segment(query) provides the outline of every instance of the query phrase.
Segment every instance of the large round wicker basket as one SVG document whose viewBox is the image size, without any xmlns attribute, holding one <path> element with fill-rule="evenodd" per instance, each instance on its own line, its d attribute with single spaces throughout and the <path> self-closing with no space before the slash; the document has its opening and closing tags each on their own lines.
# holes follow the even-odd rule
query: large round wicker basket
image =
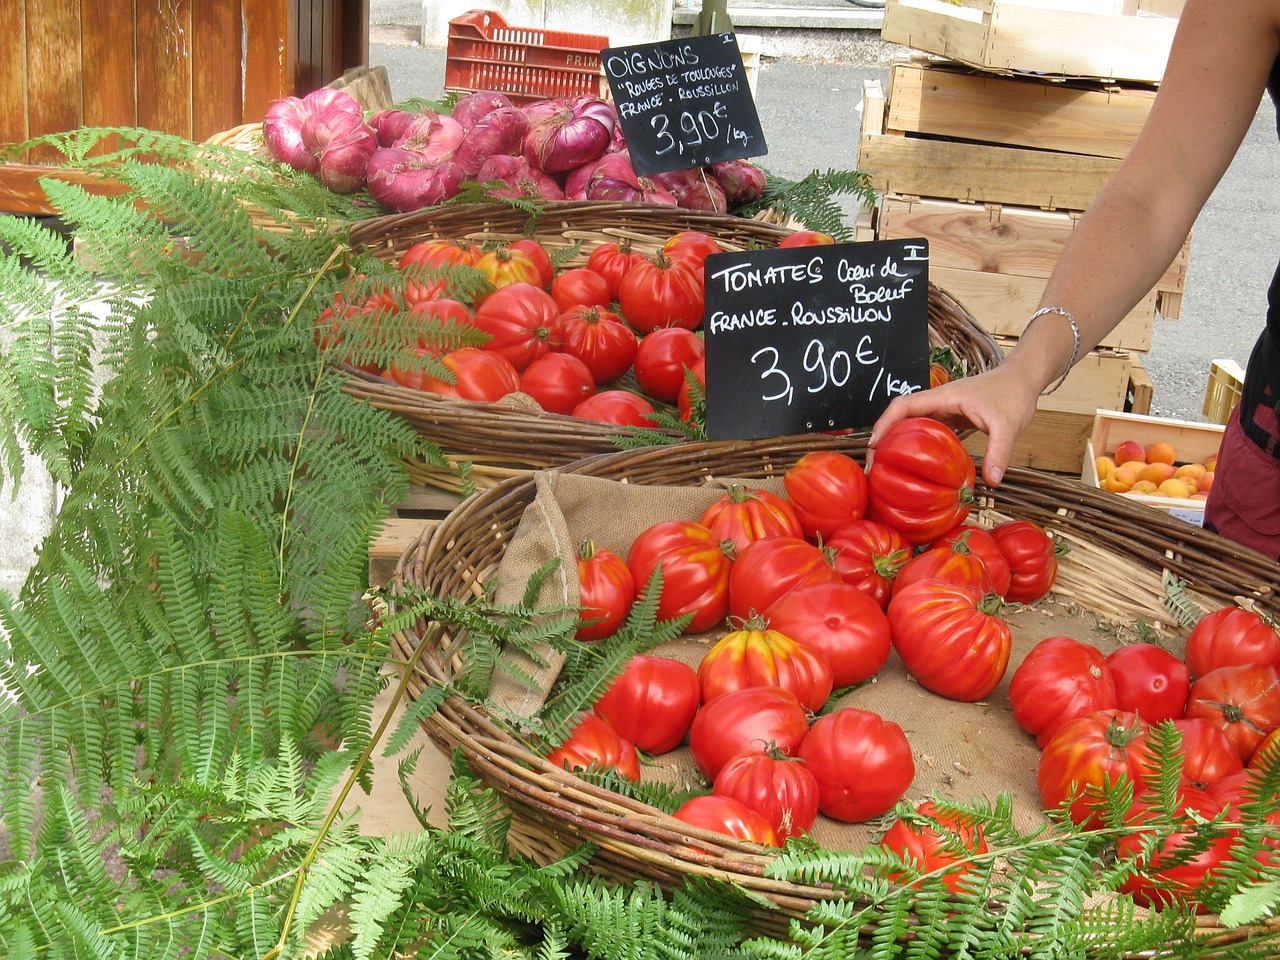
<svg viewBox="0 0 1280 960">
<path fill-rule="evenodd" d="M 354 223 L 347 234 L 352 245 L 393 263 L 414 243 L 429 239 L 467 239 L 477 244 L 507 242 L 531 235 L 560 256 L 564 268 L 585 265 L 591 252 L 602 242 L 627 240 L 638 253 L 656 253 L 671 235 L 687 230 L 704 232 L 716 238 L 727 251 L 776 247 L 792 229 L 745 218 L 653 204 L 566 201 L 546 203 L 533 218 L 524 210 L 504 204 L 449 205 Z M 346 393 L 405 418 L 425 437 L 438 445 L 452 462 L 467 465 L 469 480 L 480 490 L 527 470 L 554 467 L 588 456 L 619 450 L 619 427 L 503 402 L 483 403 L 453 399 L 408 388 L 350 367 Z M 931 283 L 928 298 L 930 347 L 949 346 L 967 376 L 993 368 L 1003 358 L 999 345 L 953 297 Z M 457 471 L 411 461 L 408 465 L 414 482 L 457 490 L 463 487 Z M 679 433 L 658 430 L 673 442 L 683 439 Z"/>
<path fill-rule="evenodd" d="M 643 877 L 670 888 L 694 874 L 728 880 L 773 906 L 760 909 L 754 921 L 766 935 L 786 936 L 787 924 L 833 894 L 828 887 L 779 881 L 765 873 L 774 855 L 754 845 L 691 827 L 657 809 L 587 782 L 533 753 L 491 707 L 452 695 L 423 725 L 442 750 L 460 751 L 479 780 L 499 792 L 513 813 L 509 842 L 514 851 L 545 863 L 584 842 L 596 845 L 593 869 L 627 883 Z M 1170 616 L 1167 595 L 1174 590 L 1206 611 L 1245 600 L 1273 614 L 1280 610 L 1280 565 L 1205 530 L 1123 497 L 1037 471 L 1013 468 L 997 490 L 978 484 L 978 520 L 1027 519 L 1043 525 L 1066 550 L 1049 604 L 1083 612 L 1096 621 L 1161 624 L 1176 650 L 1187 632 Z M 397 571 L 397 588 L 441 598 L 474 598 L 494 588 L 498 569 L 538 492 L 538 477 L 512 478 L 467 500 L 405 553 Z M 864 460 L 866 438 L 810 435 L 746 443 L 695 443 L 601 455 L 562 467 L 542 480 L 570 475 L 660 487 L 700 487 L 716 478 L 777 479 L 806 452 L 817 449 L 842 451 Z M 465 631 L 430 621 L 397 635 L 395 654 L 411 664 L 410 695 L 450 684 L 465 666 L 470 639 Z M 1247 931 L 1216 931 L 1225 938 L 1243 937 Z M 1208 916 L 1200 921 L 1211 933 L 1217 920 Z"/>
</svg>

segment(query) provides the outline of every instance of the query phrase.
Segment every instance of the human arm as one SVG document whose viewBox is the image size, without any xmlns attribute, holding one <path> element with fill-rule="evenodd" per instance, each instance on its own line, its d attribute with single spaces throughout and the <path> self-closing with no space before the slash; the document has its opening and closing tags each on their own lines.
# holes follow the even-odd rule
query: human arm
<svg viewBox="0 0 1280 960">
<path fill-rule="evenodd" d="M 1230 163 L 1256 113 L 1269 72 L 1280 48 L 1280 0 L 1188 0 L 1178 27 L 1165 75 L 1145 126 L 1123 162 L 1079 222 L 1044 291 L 1040 305 L 1061 308 L 1075 318 L 1080 334 L 1079 355 L 1095 347 L 1149 291 L 1185 240 L 1196 217 Z M 1072 325 L 1059 313 L 1049 313 L 1027 326 L 1014 349 L 994 371 L 894 400 L 872 430 L 872 447 L 892 424 L 907 416 L 930 416 L 958 427 L 975 427 L 989 436 L 982 472 L 988 483 L 998 483 L 1010 460 L 1014 442 L 1034 416 L 1038 396 L 1062 377 L 1073 354 Z"/>
</svg>

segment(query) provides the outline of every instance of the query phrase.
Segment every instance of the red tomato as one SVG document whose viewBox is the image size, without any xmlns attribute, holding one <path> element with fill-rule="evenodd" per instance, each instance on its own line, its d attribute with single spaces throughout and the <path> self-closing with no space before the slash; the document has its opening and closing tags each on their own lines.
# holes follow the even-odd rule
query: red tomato
<svg viewBox="0 0 1280 960">
<path fill-rule="evenodd" d="M 1202 616 L 1186 640 L 1185 661 L 1192 675 L 1199 677 L 1219 667 L 1258 662 L 1266 662 L 1280 667 L 1280 634 L 1256 612 L 1239 607 L 1225 607 Z"/>
<path fill-rule="evenodd" d="M 860 463 L 850 456 L 834 451 L 809 451 L 785 472 L 783 479 L 788 498 L 799 517 L 806 536 L 811 539 L 828 539 L 842 526 L 863 517 L 868 501 L 868 478 Z"/>
<path fill-rule="evenodd" d="M 674 818 L 696 827 L 766 846 L 777 847 L 780 843 L 773 829 L 766 818 L 735 798 L 711 794 L 692 797 L 673 813 Z"/>
<path fill-rule="evenodd" d="M 713 530 L 720 538 L 733 542 L 735 552 L 739 552 L 752 541 L 771 536 L 784 536 L 799 538 L 803 536 L 799 521 L 789 502 L 767 490 L 732 483 L 723 495 L 704 512 L 699 522 Z"/>
<path fill-rule="evenodd" d="M 994 614 L 1000 607 L 999 599 L 971 586 L 934 580 L 922 580 L 894 592 L 887 609 L 893 646 L 914 678 L 926 689 L 950 699 L 967 702 L 981 700 L 993 690 L 1005 674 L 1012 648 L 1010 625 Z"/>
<path fill-rule="evenodd" d="M 593 767 L 603 769 L 613 768 L 624 778 L 637 783 L 641 777 L 639 757 L 634 745 L 624 739 L 605 721 L 593 713 L 580 713 L 569 737 L 547 755 L 547 760 L 557 767 L 572 770 L 585 770 Z"/>
<path fill-rule="evenodd" d="M 1184 714 L 1190 689 L 1190 676 L 1186 664 L 1170 652 L 1150 643 L 1136 643 L 1122 647 L 1108 655 L 1107 660 L 1116 690 L 1116 705 L 1119 709 L 1139 713 L 1145 721 L 1152 724 L 1181 718 Z"/>
<path fill-rule="evenodd" d="M 537 239 L 527 238 L 522 238 L 508 243 L 509 249 L 525 254 L 533 261 L 539 272 L 540 286 L 545 289 L 549 288 L 554 278 L 554 266 L 546 249 Z"/>
<path fill-rule="evenodd" d="M 989 850 L 982 829 L 972 818 L 958 814 L 943 813 L 933 801 L 927 799 L 916 806 L 915 813 L 927 821 L 923 823 L 900 817 L 882 835 L 880 846 L 898 856 L 911 867 L 910 871 L 893 870 L 888 872 L 888 880 L 918 887 L 924 875 L 940 874 L 947 889 L 953 892 L 960 890 L 962 878 L 976 869 L 970 857 L 985 853 Z"/>
<path fill-rule="evenodd" d="M 976 473 L 973 459 L 950 428 L 930 418 L 914 417 L 899 421 L 879 440 L 868 476 L 868 516 L 894 526 L 913 546 L 928 543 L 967 519 L 974 496 Z"/>
<path fill-rule="evenodd" d="M 568 415 L 584 400 L 595 393 L 595 382 L 587 365 L 572 354 L 553 351 L 544 354 L 532 360 L 520 375 L 521 391 L 533 398 L 545 411 Z"/>
<path fill-rule="evenodd" d="M 839 577 L 824 550 L 803 539 L 795 537 L 774 536 L 751 542 L 736 555 L 729 577 L 729 613 L 742 620 L 767 609 L 791 589 L 804 584 L 840 581 Z"/>
<path fill-rule="evenodd" d="M 934 548 L 948 544 L 964 543 L 970 553 L 980 558 L 991 580 L 993 591 L 1004 598 L 1011 584 L 1012 572 L 1008 560 L 1001 551 L 989 529 L 977 523 L 963 522 L 929 544 Z"/>
<path fill-rule="evenodd" d="M 413 352 L 417 359 L 417 364 L 393 362 L 380 374 L 385 378 L 410 389 L 425 390 L 427 382 L 436 379 L 424 367 L 414 369 L 420 364 L 425 364 L 427 356 L 439 359 L 434 352 L 420 345 Z M 451 385 L 445 384 L 446 389 L 431 391 L 455 397 L 457 392 Z"/>
<path fill-rule="evenodd" d="M 640 339 L 634 361 L 636 381 L 641 391 L 652 399 L 667 403 L 675 401 L 684 382 L 685 369 L 705 359 L 705 343 L 695 332 L 679 327 L 656 329 Z"/>
<path fill-rule="evenodd" d="M 859 684 L 873 676 L 886 662 L 891 648 L 888 618 L 876 602 L 854 585 L 840 581 L 805 585 L 794 588 L 766 609 L 765 618 L 771 627 L 791 639 L 822 654 L 830 666 L 834 688 L 842 688 Z"/>
<path fill-rule="evenodd" d="M 892 583 L 902 566 L 912 557 L 912 547 L 900 533 L 886 524 L 864 518 L 842 526 L 825 543 L 834 555 L 834 566 L 843 579 L 864 592 L 882 608 L 887 607 L 892 591 Z"/>
<path fill-rule="evenodd" d="M 574 635 L 577 639 L 585 641 L 598 640 L 613 635 L 625 622 L 634 600 L 635 586 L 631 573 L 624 560 L 614 552 L 599 548 L 588 539 L 579 546 L 576 564 L 580 590 L 579 625 Z"/>
<path fill-rule="evenodd" d="M 791 692 L 775 687 L 748 687 L 721 696 L 703 705 L 697 712 L 689 733 L 690 749 L 698 769 L 712 782 L 728 761 L 744 752 L 765 752 L 771 745 L 786 755 L 795 756 L 809 729 L 808 715 L 799 700 Z"/>
<path fill-rule="evenodd" d="M 591 420 L 625 426 L 650 428 L 654 426 L 651 416 L 654 412 L 654 406 L 646 399 L 627 390 L 616 389 L 601 391 L 582 401 L 572 412 L 573 416 Z"/>
<path fill-rule="evenodd" d="M 691 424 L 703 424 L 705 420 L 705 400 L 706 382 L 705 359 L 700 359 L 687 369 L 677 396 L 677 408 L 682 421 Z"/>
<path fill-rule="evenodd" d="M 460 301 L 446 298 L 437 298 L 412 304 L 408 311 L 408 317 L 422 328 L 419 333 L 418 346 L 436 353 L 442 352 L 433 344 L 438 338 L 434 335 L 439 329 L 464 328 L 474 326 L 472 311 Z"/>
<path fill-rule="evenodd" d="M 495 287 L 500 289 L 513 284 L 526 284 L 542 290 L 542 274 L 539 265 L 529 253 L 508 246 L 488 251 L 481 256 L 475 265 Z"/>
<path fill-rule="evenodd" d="M 619 315 L 596 306 L 577 306 L 564 311 L 558 318 L 563 351 L 575 356 L 586 364 L 597 384 L 610 383 L 620 378 L 631 369 L 637 352 L 638 342 L 635 334 L 630 327 L 623 323 Z"/>
<path fill-rule="evenodd" d="M 399 257 L 398 268 L 408 273 L 403 294 L 406 305 L 429 300 L 449 292 L 446 269 L 457 266 L 475 267 L 482 254 L 481 248 L 467 241 L 431 240 L 414 243 Z"/>
<path fill-rule="evenodd" d="M 688 614 L 693 615 L 684 632 L 698 633 L 709 629 L 723 621 L 728 611 L 728 594 L 731 559 L 724 546 L 710 529 L 693 521 L 669 520 L 652 525 L 637 536 L 630 547 L 627 558 L 639 595 L 643 595 L 655 571 L 661 566 L 662 587 L 658 608 L 659 619 L 671 619 Z"/>
<path fill-rule="evenodd" d="M 932 362 L 929 367 L 929 384 L 930 388 L 934 388 L 950 382 L 952 378 L 950 370 L 944 365 L 937 362 Z"/>
<path fill-rule="evenodd" d="M 1128 825 L 1146 828 L 1123 834 L 1117 842 L 1117 856 L 1122 860 L 1133 860 L 1139 869 L 1123 881 L 1117 890 L 1130 894 L 1139 906 L 1160 907 L 1178 903 L 1194 905 L 1199 913 L 1198 894 L 1228 857 L 1235 838 L 1230 832 L 1209 839 L 1206 849 L 1189 857 L 1179 851 L 1191 844 L 1196 830 L 1194 817 L 1185 811 L 1194 810 L 1208 820 L 1220 811 L 1220 805 L 1209 793 L 1194 787 L 1184 786 L 1179 790 L 1179 805 L 1183 813 L 1168 825 L 1148 803 L 1138 800 L 1132 804 L 1124 820 Z M 1144 851 L 1152 833 L 1160 837 L 1148 860 Z M 1186 830 L 1177 829 L 1184 823 Z"/>
<path fill-rule="evenodd" d="M 618 301 L 623 317 L 642 335 L 661 328 L 678 326 L 693 331 L 701 325 L 704 308 L 704 293 L 701 270 L 682 260 L 674 260 L 660 254 L 652 258 L 644 257 L 630 268 L 624 277 L 619 288 Z"/>
<path fill-rule="evenodd" d="M 1280 726 L 1280 672 L 1270 663 L 1255 663 L 1216 668 L 1200 677 L 1192 684 L 1185 714 L 1186 718 L 1203 717 L 1223 729 L 1234 745 L 1242 760 L 1247 763 L 1267 735 Z"/>
<path fill-rule="evenodd" d="M 630 241 L 625 239 L 621 241 L 600 243 L 591 253 L 586 266 L 605 278 L 609 285 L 611 301 L 617 299 L 621 282 L 627 271 L 640 259 L 641 255 L 632 251 Z"/>
<path fill-rule="evenodd" d="M 1280 750 L 1280 727 L 1267 735 L 1259 745 L 1246 765 L 1248 769 L 1259 769 L 1271 761 L 1277 750 Z"/>
<path fill-rule="evenodd" d="M 506 357 L 518 371 L 522 371 L 536 358 L 548 352 L 553 344 L 559 341 L 559 310 L 551 296 L 536 285 L 519 282 L 505 286 L 484 299 L 476 310 L 475 326 L 491 336 L 483 348 Z"/>
<path fill-rule="evenodd" d="M 713 794 L 734 798 L 761 815 L 768 821 L 780 845 L 789 837 L 802 835 L 810 830 L 818 814 L 818 782 L 803 761 L 773 750 L 766 752 L 748 752 L 729 759 L 714 779 Z"/>
<path fill-rule="evenodd" d="M 592 306 L 607 308 L 612 301 L 608 282 L 604 277 L 588 267 L 569 268 L 556 276 L 552 283 L 550 292 L 563 312 L 577 306 Z"/>
<path fill-rule="evenodd" d="M 1043 748 L 1064 722 L 1105 709 L 1114 709 L 1118 706 L 1115 685 L 1105 657 L 1096 646 L 1065 636 L 1053 636 L 1038 642 L 1016 668 L 1010 680 L 1009 694 L 1014 720 L 1022 730 L 1035 736 L 1037 745 Z"/>
<path fill-rule="evenodd" d="M 817 712 L 824 706 L 832 691 L 832 673 L 824 655 L 774 630 L 765 628 L 760 618 L 754 618 L 719 639 L 703 657 L 697 670 L 703 703 L 709 702 L 720 695 L 749 687 L 779 687 L 793 693 L 808 711 Z"/>
<path fill-rule="evenodd" d="M 1039 792 L 1044 808 L 1051 811 L 1066 808 L 1072 822 L 1087 830 L 1103 825 L 1098 806 L 1103 802 L 1103 791 L 1116 786 L 1124 779 L 1136 785 L 1142 784 L 1150 758 L 1145 723 L 1134 713 L 1108 709 L 1073 719 L 1062 725 L 1041 752 L 1037 778 Z"/>
<path fill-rule="evenodd" d="M 997 524 L 990 532 L 1009 563 L 1012 574 L 1010 587 L 1004 598 L 1010 602 L 1031 603 L 1047 595 L 1056 580 L 1058 565 L 1054 541 L 1043 527 L 1030 520 L 1010 520 Z"/>
<path fill-rule="evenodd" d="M 646 654 L 639 654 L 632 657 L 621 674 L 611 682 L 593 709 L 624 738 L 630 741 L 640 750 L 653 754 L 665 753 L 680 745 L 688 733 L 699 705 L 700 690 L 696 670 L 682 661 Z"/>
<path fill-rule="evenodd" d="M 399 303 L 387 292 L 377 293 L 361 298 L 354 298 L 340 291 L 335 297 L 332 306 L 325 308 L 316 319 L 315 339 L 318 346 L 327 351 L 334 351 L 340 343 L 350 349 L 341 361 L 364 371 L 379 375 L 380 369 L 373 356 L 382 352 L 387 341 L 382 322 L 383 318 L 399 312 Z"/>
<path fill-rule="evenodd" d="M 1232 742 L 1221 728 L 1202 718 L 1184 718 L 1171 721 L 1181 736 L 1181 751 L 1183 763 L 1180 780 L 1185 784 L 1203 788 L 1225 777 L 1243 772 L 1245 768 Z M 1155 727 L 1148 731 L 1148 739 L 1156 735 Z"/>
<path fill-rule="evenodd" d="M 706 232 L 688 230 L 676 233 L 664 243 L 663 251 L 670 259 L 688 261 L 701 277 L 706 258 L 713 254 L 725 252 L 723 246 Z"/>
<path fill-rule="evenodd" d="M 910 786 L 916 772 L 910 744 L 899 725 L 873 712 L 854 708 L 842 708 L 816 719 L 800 746 L 797 755 L 807 763 L 819 784 L 819 810 L 829 817 L 846 822 L 864 822 L 882 815 L 892 809 Z"/>
<path fill-rule="evenodd" d="M 994 587 L 983 560 L 969 551 L 965 539 L 938 547 L 930 547 L 910 558 L 900 569 L 893 582 L 892 589 L 894 594 L 911 583 L 929 579 L 970 585 L 984 593 L 995 593 Z"/>
<path fill-rule="evenodd" d="M 520 378 L 510 361 L 500 354 L 473 347 L 464 347 L 446 354 L 440 361 L 453 373 L 453 383 L 429 376 L 425 377 L 420 388 L 426 391 L 473 401 L 494 402 L 520 389 Z"/>
<path fill-rule="evenodd" d="M 777 245 L 781 248 L 789 248 L 802 246 L 835 244 L 834 236 L 824 232 L 804 229 L 794 231 L 787 236 Z"/>
</svg>

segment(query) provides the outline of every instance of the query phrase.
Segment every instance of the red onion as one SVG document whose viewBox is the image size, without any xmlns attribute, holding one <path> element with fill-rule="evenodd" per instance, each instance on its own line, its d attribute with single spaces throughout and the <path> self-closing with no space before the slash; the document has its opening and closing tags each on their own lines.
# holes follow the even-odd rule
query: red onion
<svg viewBox="0 0 1280 960">
<path fill-rule="evenodd" d="M 709 167 L 697 167 L 659 173 L 653 175 L 653 181 L 671 193 L 680 207 L 688 209 L 721 213 L 727 212 L 728 208 L 725 192 Z"/>
<path fill-rule="evenodd" d="M 762 196 L 765 185 L 765 175 L 762 168 L 744 159 L 737 159 L 712 164 L 712 170 L 724 190 L 727 201 L 732 208 L 757 200 Z"/>
<path fill-rule="evenodd" d="M 488 113 L 477 121 L 464 135 L 462 141 L 455 151 L 454 160 L 470 174 L 475 174 L 488 157 L 518 153 L 528 130 L 528 121 L 523 111 L 515 107 L 500 107 Z"/>
<path fill-rule="evenodd" d="M 367 181 L 367 167 L 371 156 L 377 148 L 376 134 L 371 126 L 362 122 L 354 131 L 332 140 L 321 150 L 319 161 L 319 174 L 323 183 L 332 190 L 341 194 L 351 193 L 365 185 Z"/>
<path fill-rule="evenodd" d="M 476 91 L 464 95 L 457 100 L 452 111 L 452 117 L 467 131 L 486 115 L 494 110 L 513 107 L 512 101 L 504 94 L 494 91 Z"/>
<path fill-rule="evenodd" d="M 552 173 L 569 171 L 602 156 L 610 145 L 617 119 L 615 108 L 601 98 L 583 96 L 567 99 L 562 98 L 532 102 L 524 108 L 531 124 L 524 146 L 524 155 L 535 166 Z"/>
<path fill-rule="evenodd" d="M 263 122 L 264 143 L 273 158 L 294 168 L 314 173 L 318 172 L 319 160 L 302 144 L 301 127 L 309 115 L 300 97 L 288 96 L 273 101 L 267 108 Z"/>
<path fill-rule="evenodd" d="M 667 190 L 650 178 L 637 176 L 628 153 L 624 151 L 605 155 L 595 162 L 572 172 L 566 181 L 565 190 L 566 198 L 574 200 L 641 202 L 676 205 L 676 198 Z"/>
<path fill-rule="evenodd" d="M 449 115 L 441 115 L 429 110 L 424 110 L 422 115 L 414 118 L 407 126 L 401 137 L 395 142 L 394 146 L 421 154 L 430 160 L 451 159 L 463 139 L 464 131 L 460 124 Z"/>
<path fill-rule="evenodd" d="M 525 158 L 499 154 L 487 158 L 476 173 L 475 179 L 481 182 L 504 181 L 509 187 L 491 190 L 492 195 L 522 199 L 564 200 L 566 195 L 555 179 L 545 172 L 533 167 Z"/>
<path fill-rule="evenodd" d="M 406 212 L 441 203 L 457 194 L 467 174 L 452 160 L 432 161 L 422 155 L 400 147 L 376 148 L 367 165 L 369 190 L 375 200 L 392 211 Z"/>
<path fill-rule="evenodd" d="M 323 87 L 306 94 L 303 98 L 304 106 L 308 113 L 312 115 L 330 109 L 337 109 L 350 113 L 363 119 L 364 112 L 358 101 L 351 95 L 343 91 L 327 87 Z"/>
<path fill-rule="evenodd" d="M 371 117 L 369 122 L 375 131 L 379 147 L 392 147 L 398 139 L 403 135 L 407 126 L 418 114 L 394 108 L 390 108 L 378 112 Z"/>
</svg>

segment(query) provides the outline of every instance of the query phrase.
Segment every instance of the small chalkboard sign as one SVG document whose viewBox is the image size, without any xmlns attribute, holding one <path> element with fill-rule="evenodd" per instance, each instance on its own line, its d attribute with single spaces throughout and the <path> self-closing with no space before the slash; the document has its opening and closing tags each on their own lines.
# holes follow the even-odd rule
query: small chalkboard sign
<svg viewBox="0 0 1280 960">
<path fill-rule="evenodd" d="M 749 439 L 870 426 L 893 397 L 928 387 L 928 241 L 921 239 L 816 245 L 709 255 L 705 265 L 706 429 L 709 440 Z"/>
<path fill-rule="evenodd" d="M 635 171 L 640 174 L 667 172 L 734 159 L 763 156 L 768 152 L 735 34 L 725 33 L 606 49 L 600 54 Z"/>
</svg>

